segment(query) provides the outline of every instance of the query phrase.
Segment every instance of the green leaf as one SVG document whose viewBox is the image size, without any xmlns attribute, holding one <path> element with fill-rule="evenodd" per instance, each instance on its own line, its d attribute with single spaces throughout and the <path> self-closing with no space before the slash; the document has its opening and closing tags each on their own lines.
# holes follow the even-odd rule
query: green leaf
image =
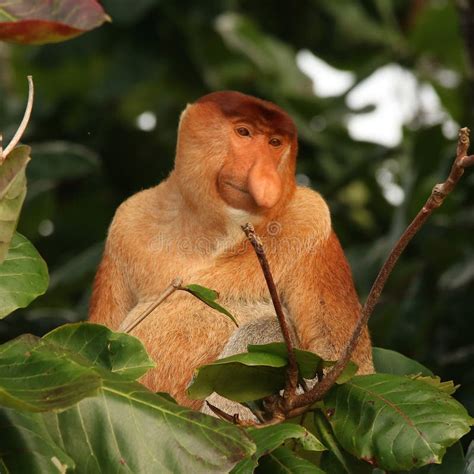
<svg viewBox="0 0 474 474">
<path fill-rule="evenodd" d="M 410 474 L 444 474 L 463 473 L 463 468 L 465 464 L 463 449 L 461 442 L 457 442 L 452 446 L 448 448 L 443 458 L 442 464 L 433 464 L 417 469 L 410 470 Z M 469 473 L 464 474 L 472 474 L 473 470 Z"/>
<path fill-rule="evenodd" d="M 76 464 L 60 444 L 56 442 L 51 434 L 45 421 L 48 416 L 36 413 L 28 413 L 5 408 L 0 410 L 0 425 L 2 429 L 2 447 L 0 457 L 0 471 L 7 473 L 59 473 L 66 472 L 66 469 L 74 470 Z"/>
<path fill-rule="evenodd" d="M 316 354 L 311 352 L 299 349 L 294 349 L 295 356 L 301 376 L 307 379 L 312 379 L 316 376 L 318 371 L 326 369 L 334 365 L 336 361 L 326 361 Z M 288 354 L 286 346 L 284 343 L 277 342 L 261 345 L 249 345 L 247 350 L 251 353 L 260 352 L 274 354 L 286 359 Z M 339 377 L 336 383 L 344 383 L 355 375 L 358 369 L 358 365 L 351 361 L 350 360 L 347 366 Z"/>
<path fill-rule="evenodd" d="M 86 331 L 96 332 L 99 340 L 105 336 L 96 325 L 72 325 L 69 341 L 66 332 L 53 332 L 44 340 L 31 336 L 23 336 L 0 347 L 0 404 L 22 410 L 50 410 L 42 415 L 1 410 L 2 430 L 10 435 L 2 440 L 1 458 L 5 467 L 16 472 L 55 472 L 51 469 L 15 471 L 16 466 L 49 466 L 47 455 L 52 452 L 63 465 L 75 464 L 77 473 L 106 472 L 227 472 L 238 462 L 254 453 L 255 445 L 239 427 L 177 405 L 166 398 L 151 392 L 138 383 L 103 368 L 103 342 L 95 344 Z M 132 338 L 126 338 L 121 341 L 130 348 L 136 347 Z M 77 345 L 82 337 L 86 343 L 82 349 Z M 39 442 L 40 446 L 35 452 L 28 449 Z M 96 366 L 93 362 L 102 358 L 102 362 Z M 124 353 L 118 360 L 128 359 Z M 24 459 L 17 459 L 20 452 Z"/>
<path fill-rule="evenodd" d="M 260 399 L 280 391 L 284 386 L 286 368 L 288 363 L 286 346 L 282 343 L 272 343 L 261 345 L 248 345 L 249 352 L 238 354 L 218 360 L 198 368 L 195 373 L 187 392 L 189 397 L 195 399 L 203 399 L 215 392 L 233 401 L 244 402 Z M 317 355 L 307 351 L 296 349 L 295 355 L 303 377 L 311 379 L 315 377 L 318 369 L 330 367 L 334 362 L 324 361 Z M 337 383 L 343 383 L 351 378 L 357 370 L 357 365 L 350 362 L 339 378 Z"/>
<path fill-rule="evenodd" d="M 287 361 L 276 355 L 265 353 L 242 353 L 218 360 L 212 363 L 200 367 L 196 370 L 191 383 L 187 390 L 188 396 L 193 399 L 203 399 L 215 392 L 231 400 L 242 402 L 260 399 L 277 392 L 283 387 L 285 377 L 283 368 L 287 366 Z"/>
<path fill-rule="evenodd" d="M 290 439 L 294 439 L 300 444 L 303 449 L 313 451 L 324 451 L 326 448 L 315 436 L 302 426 L 291 423 L 283 423 L 277 425 L 260 428 L 248 428 L 246 431 L 254 441 L 257 447 L 256 453 L 250 458 L 242 461 L 232 470 L 232 474 L 249 474 L 253 473 L 258 464 L 258 460 L 264 455 L 271 452 L 280 446 L 286 441 Z"/>
<path fill-rule="evenodd" d="M 20 234 L 16 233 L 12 240 L 10 248 L 5 260 L 0 265 L 0 318 L 6 316 L 16 309 L 25 307 L 33 300 L 40 295 L 44 294 L 48 286 L 49 279 L 47 265 L 30 242 Z"/>
<path fill-rule="evenodd" d="M 375 370 L 378 373 L 384 373 L 398 375 L 410 375 L 421 374 L 427 376 L 432 376 L 433 374 L 430 370 L 418 362 L 403 355 L 395 351 L 376 347 L 373 347 L 372 351 Z"/>
<path fill-rule="evenodd" d="M 337 439 L 344 448 L 357 457 L 368 461 L 386 470 L 397 470 L 410 469 L 432 463 L 440 463 L 446 449 L 468 432 L 473 420 L 462 405 L 447 394 L 424 382 L 401 376 L 384 374 L 375 374 L 366 376 L 357 376 L 347 383 L 333 388 L 325 400 L 328 417 Z"/>
<path fill-rule="evenodd" d="M 410 377 L 414 380 L 419 380 L 429 384 L 434 387 L 443 392 L 449 395 L 454 394 L 460 385 L 454 385 L 454 381 L 448 381 L 442 382 L 440 377 L 436 376 L 428 376 L 414 375 Z"/>
<path fill-rule="evenodd" d="M 10 436 L 2 439 L 2 457 L 6 466 L 14 472 L 55 472 L 51 470 L 36 470 L 16 471 L 11 468 L 18 462 L 19 449 L 24 462 L 32 460 L 38 455 L 24 447 L 32 445 L 32 441 L 38 437 L 49 441 L 44 434 L 46 428 L 55 442 L 55 448 L 62 449 L 76 463 L 76 473 L 127 472 L 220 473 L 229 472 L 238 461 L 253 454 L 255 445 L 240 428 L 212 417 L 181 407 L 151 392 L 136 382 L 114 382 L 110 380 L 104 384 L 99 396 L 86 398 L 73 407 L 58 414 L 46 413 L 40 416 L 34 413 L 22 414 L 28 425 L 36 419 L 38 427 L 31 431 L 18 424 L 18 417 L 1 426 Z M 15 443 L 21 433 L 22 444 Z"/>
<path fill-rule="evenodd" d="M 218 293 L 214 290 L 195 284 L 191 284 L 182 288 L 182 290 L 187 291 L 199 299 L 207 305 L 212 308 L 229 317 L 234 323 L 238 328 L 238 324 L 235 318 L 224 308 L 215 301 L 219 297 Z"/>
<path fill-rule="evenodd" d="M 324 471 L 309 461 L 298 456 L 291 450 L 285 447 L 280 447 L 261 459 L 258 472 L 264 474 L 324 474 Z"/>
<path fill-rule="evenodd" d="M 10 245 L 11 240 L 15 231 L 23 202 L 26 195 L 26 183 L 25 170 L 30 159 L 29 155 L 31 150 L 29 146 L 18 146 L 11 151 L 5 161 L 0 166 L 0 264 L 4 261 Z"/>
<path fill-rule="evenodd" d="M 47 342 L 31 335 L 24 335 L 0 346 L 0 404 L 6 407 L 37 412 L 51 410 L 59 410 L 69 407 L 85 397 L 96 394 L 102 382 L 100 376 L 88 361 L 68 350 Z"/>
<path fill-rule="evenodd" d="M 43 340 L 53 343 L 80 355 L 89 360 L 95 365 L 102 367 L 114 373 L 121 374 L 125 379 L 135 380 L 146 373 L 149 369 L 154 367 L 155 363 L 151 360 L 140 340 L 132 336 L 122 333 L 116 333 L 102 325 L 86 323 L 76 323 L 61 326 L 44 336 Z"/>
<path fill-rule="evenodd" d="M 26 44 L 42 44 L 63 41 L 74 37 L 99 26 L 106 21 L 110 20 L 97 0 L 62 0 L 54 2 L 47 0 L 0 0 L 0 40 L 16 42 Z"/>
</svg>

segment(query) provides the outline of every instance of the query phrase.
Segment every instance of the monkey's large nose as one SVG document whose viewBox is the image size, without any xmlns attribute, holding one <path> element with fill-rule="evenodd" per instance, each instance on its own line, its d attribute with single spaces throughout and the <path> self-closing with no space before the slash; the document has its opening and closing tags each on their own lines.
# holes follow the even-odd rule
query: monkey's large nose
<svg viewBox="0 0 474 474">
<path fill-rule="evenodd" d="M 249 171 L 248 180 L 248 188 L 249 192 L 259 207 L 267 208 L 271 208 L 279 201 L 282 191 L 282 184 L 280 176 L 277 171 L 275 165 L 271 159 L 267 157 L 263 157 L 257 159 Z"/>
</svg>

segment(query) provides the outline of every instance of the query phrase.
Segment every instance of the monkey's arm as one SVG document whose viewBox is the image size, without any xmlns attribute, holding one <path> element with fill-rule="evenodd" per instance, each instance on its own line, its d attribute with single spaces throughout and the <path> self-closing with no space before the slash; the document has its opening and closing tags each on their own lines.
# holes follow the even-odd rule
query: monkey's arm
<svg viewBox="0 0 474 474">
<path fill-rule="evenodd" d="M 321 244 L 305 255 L 301 255 L 284 285 L 285 290 L 284 297 L 285 303 L 294 323 L 303 348 L 317 353 L 324 358 L 332 360 L 338 359 L 345 344 L 350 337 L 361 309 L 354 286 L 351 271 L 336 235 L 332 231 L 328 238 Z M 368 373 L 373 372 L 370 337 L 366 328 L 363 332 L 352 358 L 360 367 L 359 373 Z"/>
<path fill-rule="evenodd" d="M 94 280 L 92 295 L 89 310 L 89 321 L 102 324 L 116 330 L 121 322 L 133 307 L 135 303 L 135 298 L 129 283 L 123 254 L 124 252 L 125 243 L 120 236 L 119 229 L 123 226 L 119 225 L 118 212 L 110 228 L 105 248 L 103 257 Z"/>
</svg>

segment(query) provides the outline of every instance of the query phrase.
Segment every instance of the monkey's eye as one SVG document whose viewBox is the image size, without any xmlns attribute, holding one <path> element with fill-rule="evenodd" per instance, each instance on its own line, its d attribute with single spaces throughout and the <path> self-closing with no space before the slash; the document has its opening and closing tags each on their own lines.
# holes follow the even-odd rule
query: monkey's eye
<svg viewBox="0 0 474 474">
<path fill-rule="evenodd" d="M 250 132 L 248 128 L 244 127 L 238 127 L 237 129 L 236 127 L 236 132 L 241 136 L 250 136 Z"/>
<path fill-rule="evenodd" d="M 282 143 L 280 139 L 276 138 L 272 138 L 271 140 L 270 138 L 269 144 L 274 147 L 278 147 L 281 146 Z"/>
</svg>

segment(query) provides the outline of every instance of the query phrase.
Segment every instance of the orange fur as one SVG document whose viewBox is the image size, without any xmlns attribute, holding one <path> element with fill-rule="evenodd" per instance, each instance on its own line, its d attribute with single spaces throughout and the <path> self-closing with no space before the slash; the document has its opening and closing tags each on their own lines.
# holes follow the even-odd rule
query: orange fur
<svg viewBox="0 0 474 474">
<path fill-rule="evenodd" d="M 156 187 L 137 193 L 119 207 L 110 228 L 104 255 L 95 280 L 89 320 L 117 329 L 121 321 L 130 313 L 139 315 L 159 296 L 175 277 L 180 276 L 185 283 L 196 283 L 218 290 L 222 304 L 232 312 L 241 324 L 274 314 L 267 288 L 256 257 L 238 225 L 251 221 L 264 242 L 271 268 L 285 308 L 290 315 L 303 348 L 312 350 L 329 359 L 336 359 L 350 335 L 360 310 L 349 267 L 337 238 L 331 228 L 329 210 L 320 195 L 307 188 L 296 187 L 294 177 L 297 146 L 294 125 L 287 115 L 275 105 L 235 92 L 221 92 L 204 97 L 184 111 L 180 122 L 175 169 L 167 179 Z M 196 367 L 213 360 L 219 355 L 235 328 L 229 320 L 186 293 L 176 292 L 164 302 L 132 332 L 142 340 L 158 366 L 143 377 L 142 381 L 152 390 L 170 392 L 180 403 L 197 408 L 201 402 L 187 400 L 185 389 Z M 370 340 L 366 329 L 353 357 L 364 374 L 372 371 Z M 243 125 L 253 132 L 251 136 L 242 136 L 234 131 Z M 282 146 L 269 146 L 269 139 L 276 136 Z"/>
</svg>

